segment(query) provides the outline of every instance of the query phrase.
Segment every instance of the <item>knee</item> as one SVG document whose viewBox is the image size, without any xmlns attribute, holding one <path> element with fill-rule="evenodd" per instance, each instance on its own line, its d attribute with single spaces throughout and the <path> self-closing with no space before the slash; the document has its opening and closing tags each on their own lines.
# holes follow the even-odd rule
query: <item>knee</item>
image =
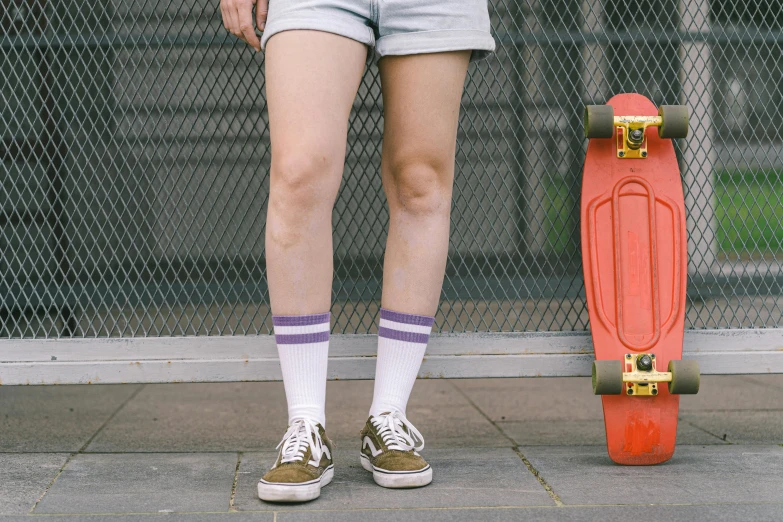
<svg viewBox="0 0 783 522">
<path fill-rule="evenodd" d="M 335 176 L 341 176 L 341 162 L 328 154 L 314 153 L 302 150 L 292 153 L 273 155 L 271 168 L 270 189 L 270 206 L 284 214 L 301 215 L 317 210 L 329 203 L 329 188 L 333 183 Z"/>
<path fill-rule="evenodd" d="M 292 245 L 309 236 L 319 225 L 331 223 L 331 214 L 342 171 L 342 161 L 328 155 L 302 151 L 296 153 L 273 155 L 270 180 L 270 193 L 267 220 L 267 228 L 268 240 L 281 245 Z"/>
<path fill-rule="evenodd" d="M 392 163 L 389 169 L 384 183 L 391 212 L 402 212 L 416 216 L 424 216 L 444 214 L 448 215 L 450 210 L 453 179 L 453 165 L 442 161 L 424 158 L 411 158 L 406 160 Z"/>
</svg>

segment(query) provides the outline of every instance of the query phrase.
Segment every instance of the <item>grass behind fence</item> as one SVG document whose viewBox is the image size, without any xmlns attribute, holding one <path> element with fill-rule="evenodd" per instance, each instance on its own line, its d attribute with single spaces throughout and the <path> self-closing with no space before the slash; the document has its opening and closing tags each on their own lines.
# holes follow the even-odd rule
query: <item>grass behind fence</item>
<svg viewBox="0 0 783 522">
<path fill-rule="evenodd" d="M 783 170 L 747 170 L 743 171 L 720 171 L 715 174 L 714 197 L 716 233 L 719 253 L 731 257 L 761 257 L 783 251 Z M 569 244 L 570 237 L 563 232 L 569 223 L 573 205 L 578 205 L 578 194 L 572 194 L 572 189 L 559 177 L 553 176 L 546 181 L 546 218 L 545 226 L 548 251 L 558 254 L 570 253 L 575 246 Z"/>
<path fill-rule="evenodd" d="M 754 171 L 724 171 L 716 174 L 715 193 L 717 236 L 719 250 L 726 255 L 755 256 L 783 251 L 783 171 L 766 170 Z"/>
</svg>

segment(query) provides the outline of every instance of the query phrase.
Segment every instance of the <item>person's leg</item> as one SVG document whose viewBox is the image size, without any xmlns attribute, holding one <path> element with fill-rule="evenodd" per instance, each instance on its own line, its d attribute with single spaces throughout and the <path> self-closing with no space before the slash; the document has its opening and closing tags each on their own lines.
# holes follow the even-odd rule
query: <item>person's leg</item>
<svg viewBox="0 0 783 522">
<path fill-rule="evenodd" d="M 266 47 L 265 72 L 272 155 L 269 202 L 266 225 L 266 262 L 271 305 L 288 404 L 290 418 L 307 417 L 323 424 L 333 263 L 331 216 L 343 170 L 349 114 L 364 70 L 367 48 L 364 44 L 341 36 L 319 31 L 284 31 L 269 39 Z"/>
<path fill-rule="evenodd" d="M 449 239 L 450 217 L 458 117 L 470 51 L 385 57 L 379 61 L 382 82 L 385 120 L 382 154 L 382 178 L 390 210 L 390 224 L 384 260 L 381 320 L 374 396 L 370 414 L 376 415 L 391 410 L 405 411 L 408 399 L 420 367 L 439 300 L 445 270 Z"/>
<path fill-rule="evenodd" d="M 269 202 L 266 225 L 266 262 L 273 321 L 288 405 L 289 427 L 281 442 L 277 461 L 258 483 L 258 495 L 263 500 L 293 502 L 310 500 L 319 496 L 321 487 L 327 485 L 333 477 L 332 445 L 325 433 L 325 402 L 333 261 L 331 215 L 343 171 L 349 113 L 363 73 L 367 50 L 363 43 L 327 32 L 292 30 L 277 33 L 266 42 L 266 91 L 269 114 L 272 155 Z"/>
<path fill-rule="evenodd" d="M 361 463 L 379 485 L 392 488 L 406 488 L 424 486 L 432 481 L 432 469 L 418 452 L 424 445 L 423 437 L 406 418 L 407 403 L 424 355 L 437 308 L 445 269 L 449 238 L 450 212 L 459 106 L 471 51 L 400 56 L 386 56 L 380 60 L 385 122 L 382 155 L 382 178 L 390 209 L 390 225 L 385 255 L 382 302 L 374 394 L 369 417 L 362 432 Z"/>
</svg>

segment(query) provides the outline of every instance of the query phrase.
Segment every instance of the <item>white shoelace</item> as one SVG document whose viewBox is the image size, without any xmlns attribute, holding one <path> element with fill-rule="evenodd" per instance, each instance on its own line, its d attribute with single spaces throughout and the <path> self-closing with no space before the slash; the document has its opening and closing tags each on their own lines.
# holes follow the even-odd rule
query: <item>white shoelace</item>
<svg viewBox="0 0 783 522">
<path fill-rule="evenodd" d="M 316 422 L 305 418 L 295 418 L 291 423 L 283 438 L 276 448 L 282 448 L 281 463 L 296 462 L 302 461 L 304 457 L 308 447 L 311 448 L 311 457 L 313 461 L 320 463 L 323 453 L 324 444 L 319 432 Z"/>
<path fill-rule="evenodd" d="M 409 450 L 419 451 L 423 449 L 424 445 L 423 435 L 410 423 L 403 413 L 395 411 L 390 413 L 386 413 L 373 417 L 372 421 L 387 448 L 392 450 L 411 451 Z"/>
</svg>

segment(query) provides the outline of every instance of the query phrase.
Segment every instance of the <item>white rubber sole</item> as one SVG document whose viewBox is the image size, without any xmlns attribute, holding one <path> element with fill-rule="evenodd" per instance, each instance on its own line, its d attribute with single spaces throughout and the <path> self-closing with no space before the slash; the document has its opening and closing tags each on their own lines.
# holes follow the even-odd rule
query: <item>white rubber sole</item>
<svg viewBox="0 0 783 522">
<path fill-rule="evenodd" d="M 424 469 L 416 471 L 411 471 L 395 472 L 381 469 L 373 466 L 368 458 L 364 454 L 360 454 L 360 461 L 363 468 L 373 474 L 374 481 L 379 485 L 386 488 L 415 488 L 428 485 L 432 480 L 432 470 L 429 465 Z"/>
<path fill-rule="evenodd" d="M 306 483 L 297 484 L 275 483 L 271 483 L 260 480 L 258 484 L 258 495 L 261 500 L 273 502 L 304 502 L 318 498 L 320 495 L 321 488 L 329 484 L 333 478 L 334 470 L 332 465 L 326 469 L 320 478 Z"/>
</svg>

